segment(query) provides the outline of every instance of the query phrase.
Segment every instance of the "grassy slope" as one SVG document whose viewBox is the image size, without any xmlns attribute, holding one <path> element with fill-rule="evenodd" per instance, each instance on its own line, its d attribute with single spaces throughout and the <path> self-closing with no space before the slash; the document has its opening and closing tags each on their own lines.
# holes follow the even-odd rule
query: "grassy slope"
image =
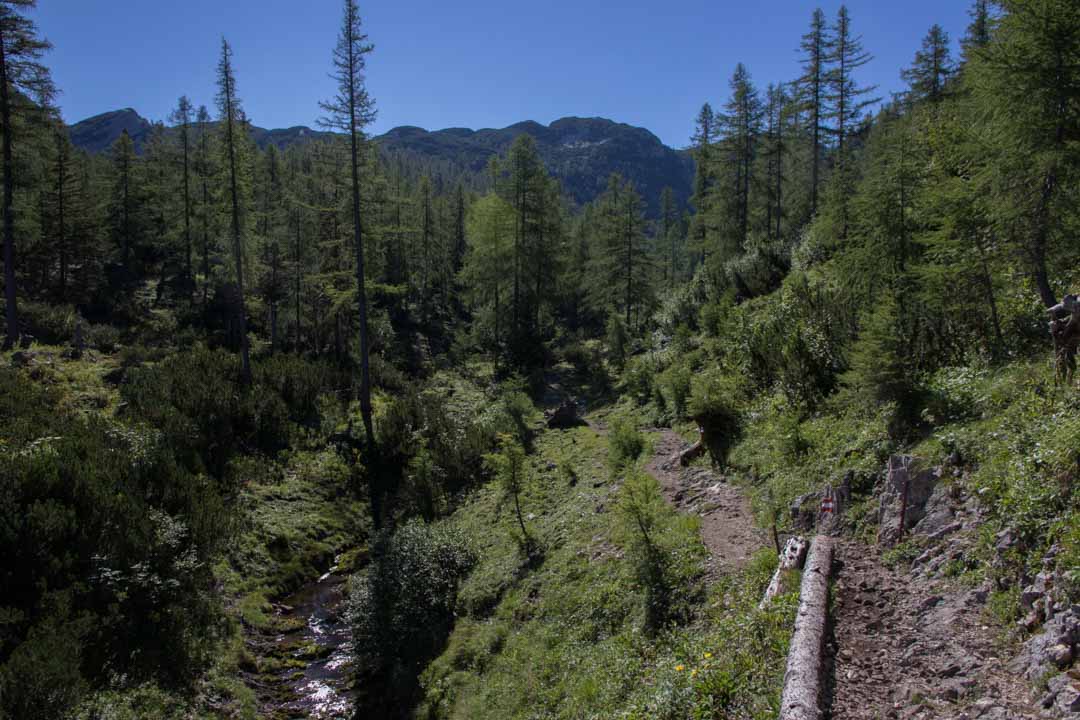
<svg viewBox="0 0 1080 720">
<path fill-rule="evenodd" d="M 794 599 L 787 597 L 767 613 L 755 610 L 776 559 L 766 552 L 745 572 L 726 578 L 705 594 L 699 581 L 704 554 L 696 520 L 668 510 L 665 544 L 672 550 L 684 593 L 694 607 L 694 622 L 650 638 L 642 632 L 644 595 L 621 543 L 616 508 L 618 479 L 612 480 L 607 463 L 607 439 L 590 427 L 540 433 L 532 459 L 533 478 L 522 504 L 528 527 L 546 550 L 540 567 L 530 567 L 521 549 L 511 503 L 494 484 L 478 489 L 448 521 L 475 539 L 482 561 L 461 589 L 459 621 L 444 652 L 422 676 L 427 696 L 417 715 L 435 718 L 685 718 L 696 709 L 706 717 L 729 710 L 736 717 L 775 717 Z"/>
<path fill-rule="evenodd" d="M 1080 398 L 1075 389 L 1056 387 L 1049 363 L 1042 359 L 1020 360 L 998 368 L 946 368 L 928 379 L 921 435 L 901 444 L 889 440 L 885 416 L 837 410 L 823 412 L 800 422 L 787 410 L 779 396 L 759 398 L 730 460 L 754 494 L 755 506 L 762 519 L 777 511 L 786 519 L 786 509 L 798 494 L 819 489 L 827 483 L 838 484 L 848 471 L 855 477 L 856 502 L 847 514 L 855 532 L 867 539 L 874 538 L 876 501 L 871 494 L 875 475 L 884 469 L 889 453 L 910 452 L 930 464 L 942 463 L 951 453 L 960 459 L 960 475 L 947 481 L 965 484 L 987 513 L 979 534 L 977 551 L 950 572 L 974 584 L 992 578 L 1003 588 L 990 604 L 1004 630 L 1010 628 L 1019 611 L 1020 577 L 1039 569 L 1044 552 L 1055 542 L 1059 545 L 1058 565 L 1070 580 L 1072 597 L 1080 597 L 1080 494 L 1075 491 L 1080 474 Z M 1022 542 L 1003 559 L 994 547 L 996 534 L 1007 528 L 1015 530 Z M 905 547 L 892 554 L 904 558 Z M 905 554 L 918 553 L 913 546 Z"/>
</svg>

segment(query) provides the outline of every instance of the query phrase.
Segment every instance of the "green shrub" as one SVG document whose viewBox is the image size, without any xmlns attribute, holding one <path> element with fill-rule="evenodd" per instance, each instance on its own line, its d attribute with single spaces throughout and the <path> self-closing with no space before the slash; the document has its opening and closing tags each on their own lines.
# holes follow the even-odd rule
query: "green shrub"
<svg viewBox="0 0 1080 720">
<path fill-rule="evenodd" d="M 662 543 L 663 526 L 666 506 L 656 479 L 646 472 L 639 470 L 629 473 L 619 492 L 618 506 L 621 534 L 630 549 L 634 560 L 637 579 L 645 591 L 645 629 L 653 634 L 671 618 L 673 584 L 668 572 L 672 561 Z"/>
<path fill-rule="evenodd" d="M 612 418 L 608 430 L 609 464 L 613 473 L 617 473 L 636 462 L 645 450 L 646 444 L 646 438 L 637 425 L 628 415 L 619 415 Z"/>
<path fill-rule="evenodd" d="M 691 392 L 692 374 L 689 368 L 681 363 L 676 363 L 667 369 L 660 380 L 664 387 L 664 391 L 676 418 L 684 418 L 687 413 L 689 396 Z"/>
<path fill-rule="evenodd" d="M 613 311 L 608 318 L 606 326 L 606 341 L 608 356 L 614 366 L 621 369 L 626 361 L 629 348 L 629 339 L 625 325 L 619 313 Z"/>
<path fill-rule="evenodd" d="M 656 386 L 656 379 L 658 368 L 655 358 L 649 354 L 633 357 L 626 364 L 622 376 L 624 390 L 640 405 L 646 404 L 653 397 Z"/>
<path fill-rule="evenodd" d="M 153 366 L 132 369 L 128 382 L 121 387 L 122 398 L 128 403 L 127 414 L 134 419 L 161 430 L 181 463 L 193 472 L 207 472 L 220 480 L 224 479 L 229 460 L 240 452 L 260 452 L 271 456 L 287 446 L 289 438 L 288 408 L 279 394 L 262 385 L 245 388 L 237 383 L 238 359 L 227 351 L 199 348 L 191 352 L 174 355 Z"/>
<path fill-rule="evenodd" d="M 726 461 L 728 451 L 737 438 L 740 431 L 740 418 L 739 407 L 745 392 L 743 385 L 739 380 L 716 369 L 697 375 L 692 381 L 690 397 L 688 404 L 688 413 L 699 425 L 702 429 L 705 441 L 714 462 L 721 463 Z"/>
<path fill-rule="evenodd" d="M 104 353 L 111 353 L 115 351 L 120 341 L 120 331 L 116 328 L 110 325 L 102 324 L 90 325 L 87 331 L 87 340 L 90 345 Z"/>
<path fill-rule="evenodd" d="M 20 301 L 18 306 L 19 316 L 19 321 L 25 332 L 31 335 L 39 342 L 52 345 L 63 345 L 71 342 L 73 338 L 77 315 L 74 307 L 70 305 L 56 305 L 44 303 Z"/>
<path fill-rule="evenodd" d="M 15 717 L 34 717 L 26 708 L 54 717 L 64 715 L 56 709 L 76 701 L 80 688 L 105 682 L 109 674 L 126 675 L 133 680 L 154 676 L 170 683 L 187 683 L 203 669 L 213 644 L 218 613 L 209 561 L 230 537 L 234 524 L 214 486 L 200 481 L 175 462 L 162 434 L 154 431 L 68 415 L 58 409 L 56 396 L 38 389 L 11 371 L 0 371 L 0 501 L 7 522 L 0 524 L 0 584 L 5 588 L 0 607 L 5 629 L 0 642 L 0 704 Z"/>
<path fill-rule="evenodd" d="M 319 397 L 328 395 L 342 402 L 350 395 L 352 379 L 348 371 L 328 359 L 309 360 L 297 355 L 279 353 L 253 363 L 255 385 L 267 388 L 272 388 L 288 408 L 290 418 L 295 422 L 315 427 L 319 426 L 320 414 Z"/>
<path fill-rule="evenodd" d="M 353 578 L 349 606 L 353 623 L 354 639 L 362 681 L 361 710 L 376 714 L 401 707 L 412 700 L 418 691 L 417 679 L 421 670 L 441 651 L 453 627 L 458 586 L 478 560 L 463 538 L 454 532 L 413 521 L 391 534 L 385 533 L 375 543 L 370 570 Z"/>
<path fill-rule="evenodd" d="M 531 440 L 533 430 L 532 426 L 539 415 L 531 399 L 526 393 L 519 390 L 508 389 L 502 392 L 500 400 L 502 407 L 510 421 L 517 441 L 523 446 L 528 448 Z"/>
</svg>

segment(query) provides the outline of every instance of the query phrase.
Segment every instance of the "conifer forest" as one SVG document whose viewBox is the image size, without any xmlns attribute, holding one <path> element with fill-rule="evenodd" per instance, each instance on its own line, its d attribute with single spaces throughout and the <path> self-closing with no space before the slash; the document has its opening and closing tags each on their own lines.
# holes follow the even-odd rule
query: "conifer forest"
<svg viewBox="0 0 1080 720">
<path fill-rule="evenodd" d="M 0 720 L 340 718 L 450 720 L 1080 718 L 1080 4 L 1073 0 L 974 0 L 962 38 L 933 24 L 894 73 L 904 90 L 884 93 L 866 78 L 874 56 L 856 12 L 806 9 L 804 31 L 782 41 L 799 60 L 798 76 L 765 78 L 743 63 L 717 69 L 682 149 L 669 149 L 647 131 L 598 119 L 518 124 L 498 134 L 370 132 L 383 104 L 366 82 L 380 32 L 358 0 L 337 0 L 320 68 L 334 81 L 316 129 L 265 131 L 245 112 L 246 86 L 226 27 L 220 27 L 214 87 L 178 87 L 169 117 L 147 122 L 130 110 L 67 125 L 36 0 L 0 0 L 0 120 L 3 265 L 0 376 Z"/>
</svg>

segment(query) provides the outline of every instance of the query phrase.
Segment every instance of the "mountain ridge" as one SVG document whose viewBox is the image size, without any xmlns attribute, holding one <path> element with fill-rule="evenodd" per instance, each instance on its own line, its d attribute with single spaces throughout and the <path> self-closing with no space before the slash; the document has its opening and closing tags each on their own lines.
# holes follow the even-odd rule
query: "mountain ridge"
<svg viewBox="0 0 1080 720">
<path fill-rule="evenodd" d="M 545 125 L 530 119 L 501 128 L 474 129 L 459 127 L 432 130 L 410 125 L 397 126 L 373 138 L 385 151 L 444 161 L 465 172 L 481 173 L 492 156 L 503 155 L 519 135 L 527 133 L 533 136 L 548 170 L 561 180 L 567 193 L 578 203 L 590 202 L 605 189 L 610 173 L 617 172 L 633 182 L 645 200 L 652 216 L 658 215 L 660 194 L 665 187 L 671 187 L 679 206 L 685 206 L 690 194 L 693 164 L 688 152 L 667 147 L 657 136 L 647 129 L 599 117 L 566 116 Z M 140 152 L 154 125 L 131 108 L 122 108 L 92 116 L 68 126 L 72 141 L 76 146 L 93 153 L 105 152 L 126 129 Z M 334 134 L 300 125 L 288 128 L 268 129 L 252 126 L 253 139 L 262 149 L 272 143 L 281 150 L 295 143 L 328 137 Z"/>
</svg>

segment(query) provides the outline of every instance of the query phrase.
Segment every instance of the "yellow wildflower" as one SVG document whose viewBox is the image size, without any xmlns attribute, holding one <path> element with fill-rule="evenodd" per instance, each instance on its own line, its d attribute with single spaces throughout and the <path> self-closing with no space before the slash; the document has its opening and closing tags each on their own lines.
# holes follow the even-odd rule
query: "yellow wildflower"
<svg viewBox="0 0 1080 720">
<path fill-rule="evenodd" d="M 704 655 L 704 659 L 709 659 L 712 657 L 712 653 L 710 652 L 705 652 Z"/>
<path fill-rule="evenodd" d="M 685 668 L 685 666 L 681 664 L 675 666 L 675 670 L 678 672 L 682 672 Z"/>
</svg>

